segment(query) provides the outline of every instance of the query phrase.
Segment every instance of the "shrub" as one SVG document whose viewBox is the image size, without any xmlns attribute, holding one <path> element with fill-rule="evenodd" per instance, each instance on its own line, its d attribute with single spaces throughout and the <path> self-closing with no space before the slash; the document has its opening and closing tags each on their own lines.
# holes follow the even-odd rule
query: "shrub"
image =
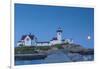
<svg viewBox="0 0 100 69">
<path fill-rule="evenodd" d="M 35 47 L 35 50 L 49 50 L 50 48 L 50 46 L 39 46 Z"/>
<path fill-rule="evenodd" d="M 59 48 L 57 49 L 62 49 L 63 48 L 61 44 L 57 44 L 53 47 Z"/>
</svg>

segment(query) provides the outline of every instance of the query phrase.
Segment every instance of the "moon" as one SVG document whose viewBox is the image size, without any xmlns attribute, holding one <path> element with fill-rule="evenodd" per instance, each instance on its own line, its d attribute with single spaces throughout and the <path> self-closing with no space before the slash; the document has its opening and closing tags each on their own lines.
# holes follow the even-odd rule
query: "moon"
<svg viewBox="0 0 100 69">
<path fill-rule="evenodd" d="M 88 36 L 87 39 L 90 40 L 91 38 L 91 36 Z"/>
</svg>

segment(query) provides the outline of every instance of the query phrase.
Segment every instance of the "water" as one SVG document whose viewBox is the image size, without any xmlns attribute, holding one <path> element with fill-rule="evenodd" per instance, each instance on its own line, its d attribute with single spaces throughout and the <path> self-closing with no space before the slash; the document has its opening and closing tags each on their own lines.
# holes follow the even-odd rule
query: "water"
<svg viewBox="0 0 100 69">
<path fill-rule="evenodd" d="M 63 52 L 59 51 L 56 52 L 52 54 L 47 56 L 47 58 L 40 60 L 22 60 L 18 61 L 18 60 L 15 61 L 15 65 L 23 65 L 36 64 L 41 64 L 52 63 L 56 63 L 67 62 L 71 62 L 84 61 L 93 61 L 94 59 L 94 55 L 84 55 L 74 54 L 68 53 L 70 54 L 64 54 Z"/>
</svg>

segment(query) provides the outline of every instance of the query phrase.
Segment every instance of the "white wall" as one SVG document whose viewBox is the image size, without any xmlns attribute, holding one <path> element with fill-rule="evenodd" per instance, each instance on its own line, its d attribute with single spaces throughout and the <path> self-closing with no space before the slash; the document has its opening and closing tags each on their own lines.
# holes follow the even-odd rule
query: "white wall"
<svg viewBox="0 0 100 69">
<path fill-rule="evenodd" d="M 64 41 L 67 42 L 71 44 L 73 43 L 73 40 L 67 39 Z"/>
<path fill-rule="evenodd" d="M 57 32 L 57 38 L 60 42 L 62 39 L 62 33 L 61 32 Z"/>
<path fill-rule="evenodd" d="M 57 44 L 61 44 L 62 42 L 58 40 L 57 40 L 50 41 L 50 44 L 53 45 Z"/>
<path fill-rule="evenodd" d="M 36 46 L 50 46 L 52 44 L 48 43 L 37 43 Z"/>
<path fill-rule="evenodd" d="M 24 38 L 25 46 L 31 46 L 32 45 L 32 41 L 29 36 L 26 36 L 25 40 Z M 27 40 L 28 39 L 30 40 Z"/>
<path fill-rule="evenodd" d="M 19 42 L 18 41 L 17 46 L 20 46 L 22 43 L 23 42 Z"/>
</svg>

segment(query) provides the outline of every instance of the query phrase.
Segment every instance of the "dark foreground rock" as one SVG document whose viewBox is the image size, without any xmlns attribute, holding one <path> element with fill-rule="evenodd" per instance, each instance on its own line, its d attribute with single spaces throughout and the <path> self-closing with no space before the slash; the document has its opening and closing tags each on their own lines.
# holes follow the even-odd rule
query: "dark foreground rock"
<svg viewBox="0 0 100 69">
<path fill-rule="evenodd" d="M 83 46 L 75 44 L 66 44 L 68 45 L 63 45 L 64 49 L 64 52 L 67 53 L 77 53 L 81 55 L 93 55 L 94 53 L 94 49 L 86 48 L 83 47 Z"/>
<path fill-rule="evenodd" d="M 40 59 L 44 59 L 48 56 L 45 54 L 16 54 L 15 56 L 15 60 L 36 60 Z"/>
</svg>

